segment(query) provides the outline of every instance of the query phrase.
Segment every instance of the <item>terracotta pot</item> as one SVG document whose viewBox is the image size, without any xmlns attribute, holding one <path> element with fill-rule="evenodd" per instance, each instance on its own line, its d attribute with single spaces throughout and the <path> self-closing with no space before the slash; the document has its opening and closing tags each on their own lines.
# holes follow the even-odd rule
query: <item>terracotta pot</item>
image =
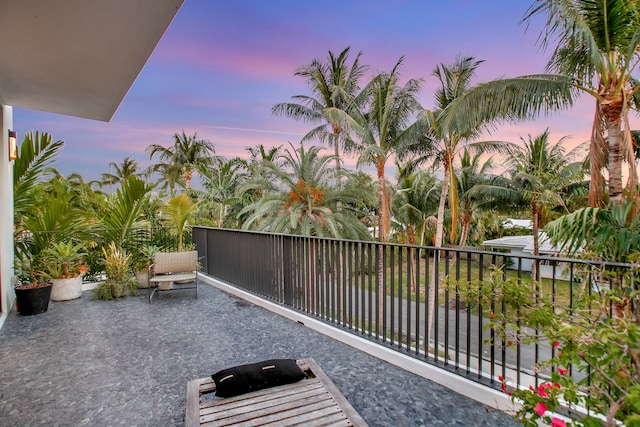
<svg viewBox="0 0 640 427">
<path fill-rule="evenodd" d="M 40 314 L 46 312 L 48 309 L 50 297 L 52 289 L 52 284 L 46 283 L 33 287 L 30 285 L 15 288 L 16 298 L 16 306 L 19 313 L 24 316 Z"/>
<path fill-rule="evenodd" d="M 76 276 L 78 277 L 63 279 L 51 279 L 52 285 L 51 299 L 54 301 L 65 301 L 79 298 L 82 293 L 82 276 Z"/>
</svg>

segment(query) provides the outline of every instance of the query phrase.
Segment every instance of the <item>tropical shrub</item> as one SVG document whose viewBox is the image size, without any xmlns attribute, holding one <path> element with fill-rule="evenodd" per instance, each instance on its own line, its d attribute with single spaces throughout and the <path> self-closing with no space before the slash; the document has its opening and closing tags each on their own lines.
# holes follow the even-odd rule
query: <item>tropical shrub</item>
<svg viewBox="0 0 640 427">
<path fill-rule="evenodd" d="M 132 257 L 123 249 L 116 246 L 113 241 L 108 246 L 109 250 L 102 249 L 104 257 L 104 268 L 106 280 L 97 287 L 95 291 L 96 297 L 100 299 L 112 299 L 126 296 L 128 290 L 131 294 L 135 294 L 137 285 L 133 277 L 132 268 Z"/>
</svg>

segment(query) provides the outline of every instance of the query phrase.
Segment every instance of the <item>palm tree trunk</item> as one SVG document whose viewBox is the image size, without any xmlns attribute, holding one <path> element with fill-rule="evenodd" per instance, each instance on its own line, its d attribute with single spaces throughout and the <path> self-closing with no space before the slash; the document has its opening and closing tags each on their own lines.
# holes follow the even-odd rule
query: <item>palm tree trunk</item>
<svg viewBox="0 0 640 427">
<path fill-rule="evenodd" d="M 469 230 L 470 226 L 470 222 L 466 217 L 466 215 L 462 217 L 461 234 L 459 242 L 459 247 L 462 248 L 464 247 L 468 238 Z"/>
<path fill-rule="evenodd" d="M 388 216 L 389 216 L 387 204 L 384 167 L 384 159 L 378 159 L 376 163 L 377 174 L 379 187 L 378 192 L 379 209 L 378 222 L 378 239 L 380 243 L 384 243 L 388 241 Z M 376 280 L 376 286 L 378 298 L 378 318 L 381 323 L 385 312 L 383 309 L 386 296 L 386 291 L 383 286 L 383 280 L 385 267 L 383 261 L 384 245 L 380 244 L 378 247 L 378 260 Z"/>
<path fill-rule="evenodd" d="M 440 262 L 440 252 L 437 248 L 442 248 L 442 243 L 444 231 L 444 206 L 447 200 L 447 195 L 449 192 L 449 175 L 451 172 L 449 169 L 449 165 L 445 160 L 444 165 L 444 177 L 442 181 L 442 193 L 440 193 L 440 203 L 438 206 L 438 218 L 436 224 L 436 240 L 435 244 L 436 250 L 433 255 L 433 260 L 434 268 L 431 269 L 431 277 L 427 301 L 429 313 L 429 320 L 427 324 L 427 330 L 430 334 L 435 318 L 436 298 L 439 298 L 436 294 L 436 285 L 439 279 L 436 271 L 435 264 Z M 424 344 L 428 346 L 428 343 Z"/>
<path fill-rule="evenodd" d="M 444 165 L 444 174 L 442 192 L 440 197 L 436 227 L 436 236 L 435 247 L 440 248 L 442 247 L 444 224 L 444 215 L 446 199 L 448 194 L 449 186 L 449 165 L 445 160 Z M 434 268 L 432 268 L 430 284 L 427 300 L 429 316 L 428 321 L 427 332 L 431 333 L 435 317 L 435 311 L 437 295 L 436 294 L 436 284 L 439 279 L 436 273 L 435 264 L 439 263 L 440 257 L 440 251 L 436 249 L 434 253 Z M 424 344 L 428 346 L 428 343 Z"/>
<path fill-rule="evenodd" d="M 603 136 L 604 131 L 601 117 L 599 104 L 596 104 L 596 109 L 593 122 L 590 143 L 590 180 L 588 202 L 589 207 L 604 207 L 604 199 L 606 183 L 602 174 L 602 170 L 606 167 L 606 143 Z"/>
<path fill-rule="evenodd" d="M 333 136 L 334 142 L 333 140 L 334 149 L 335 161 L 336 167 L 335 165 L 336 175 L 336 183 L 338 190 L 341 190 L 341 172 L 340 155 L 338 139 L 338 134 L 334 133 Z"/>
<path fill-rule="evenodd" d="M 629 165 L 628 172 L 628 181 L 625 189 L 628 195 L 631 200 L 638 200 L 638 179 L 637 164 L 634 149 L 632 136 L 628 119 L 628 111 L 623 114 L 624 120 L 624 124 L 623 137 L 625 149 L 625 156 Z M 638 212 L 634 212 L 634 214 Z"/>
<path fill-rule="evenodd" d="M 436 229 L 436 237 L 435 246 L 439 248 L 442 246 L 444 230 L 444 219 L 446 199 L 447 199 L 449 189 L 450 171 L 449 165 L 446 161 L 444 164 L 444 174 L 442 190 L 439 202 Z"/>
<path fill-rule="evenodd" d="M 623 154 L 621 148 L 622 136 L 620 130 L 619 122 L 615 123 L 610 122 L 607 127 L 608 131 L 609 147 L 608 153 L 609 157 L 608 172 L 609 170 L 609 192 L 610 204 L 616 203 L 620 203 L 622 199 L 622 166 Z"/>
<path fill-rule="evenodd" d="M 538 237 L 539 229 L 539 210 L 536 203 L 535 198 L 531 204 L 532 212 L 532 216 L 533 246 L 534 246 L 533 253 L 534 257 L 539 255 L 539 235 Z M 532 265 L 532 277 L 533 281 L 538 280 L 538 260 L 534 258 Z"/>
<path fill-rule="evenodd" d="M 416 293 L 416 280 L 415 275 L 416 269 L 415 248 L 413 247 L 415 244 L 415 227 L 412 223 L 407 229 L 407 236 L 408 244 L 411 245 L 409 249 L 408 254 L 412 274 L 408 278 L 410 282 L 410 287 L 412 292 Z"/>
</svg>

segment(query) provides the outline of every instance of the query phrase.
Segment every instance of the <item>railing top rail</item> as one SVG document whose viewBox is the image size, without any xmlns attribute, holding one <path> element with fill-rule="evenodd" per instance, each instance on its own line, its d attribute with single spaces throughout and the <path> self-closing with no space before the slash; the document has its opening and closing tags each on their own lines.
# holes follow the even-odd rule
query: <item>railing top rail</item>
<svg viewBox="0 0 640 427">
<path fill-rule="evenodd" d="M 388 242 L 365 241 L 313 236 L 297 235 L 281 233 L 275 233 L 252 230 L 243 230 L 223 228 L 200 226 L 194 225 L 192 229 L 208 229 L 239 233 L 284 237 L 298 239 L 325 241 L 343 242 L 357 244 L 367 244 L 377 246 L 383 246 L 409 248 L 431 251 L 450 252 L 471 254 L 487 256 L 503 256 L 505 257 L 543 261 L 562 262 L 602 267 L 610 267 L 632 269 L 636 269 L 640 268 L 640 264 L 612 262 L 608 261 L 588 259 L 582 259 L 558 256 L 528 254 L 524 255 L 482 249 L 478 249 L 447 247 L 440 247 L 421 245 L 416 245 Z"/>
</svg>

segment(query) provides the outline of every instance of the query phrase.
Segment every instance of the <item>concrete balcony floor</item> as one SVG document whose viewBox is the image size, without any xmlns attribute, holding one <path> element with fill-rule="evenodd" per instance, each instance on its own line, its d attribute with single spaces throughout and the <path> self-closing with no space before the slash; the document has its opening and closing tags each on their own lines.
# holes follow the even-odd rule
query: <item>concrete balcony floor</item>
<svg viewBox="0 0 640 427">
<path fill-rule="evenodd" d="M 201 283 L 197 301 L 192 290 L 162 293 L 148 305 L 144 289 L 139 296 L 113 301 L 92 301 L 92 293 L 85 291 L 80 299 L 64 302 L 52 302 L 47 313 L 25 318 L 12 312 L 0 332 L 0 425 L 13 426 L 174 426 L 183 424 L 187 380 L 207 376 L 222 368 L 272 358 L 292 358 L 313 357 L 354 407 L 371 426 L 510 426 L 518 424 L 509 416 L 494 410 L 432 382 L 398 368 L 282 317 Z"/>
</svg>

